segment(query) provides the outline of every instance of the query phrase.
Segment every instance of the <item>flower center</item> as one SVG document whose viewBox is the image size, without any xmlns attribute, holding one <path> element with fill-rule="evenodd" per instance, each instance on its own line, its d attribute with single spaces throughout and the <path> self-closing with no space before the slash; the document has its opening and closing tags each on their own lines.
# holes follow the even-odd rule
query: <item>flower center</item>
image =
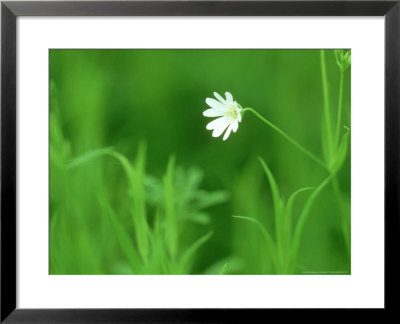
<svg viewBox="0 0 400 324">
<path fill-rule="evenodd" d="M 235 106 L 229 106 L 227 110 L 224 113 L 226 118 L 230 121 L 234 121 L 238 118 L 238 114 L 237 110 Z"/>
</svg>

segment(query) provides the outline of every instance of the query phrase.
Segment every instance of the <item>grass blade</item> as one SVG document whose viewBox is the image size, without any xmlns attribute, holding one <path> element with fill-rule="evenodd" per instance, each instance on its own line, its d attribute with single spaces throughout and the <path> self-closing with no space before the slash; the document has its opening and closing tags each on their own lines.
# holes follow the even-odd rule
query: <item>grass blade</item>
<svg viewBox="0 0 400 324">
<path fill-rule="evenodd" d="M 59 215 L 57 212 L 54 212 L 51 217 L 50 220 L 49 244 L 49 256 L 50 254 L 49 261 L 49 273 L 52 274 L 57 274 L 59 269 L 58 264 L 58 260 L 57 256 L 59 255 L 57 248 L 56 233 L 58 234 L 62 232 L 60 231 L 57 232 L 57 226 Z"/>
<path fill-rule="evenodd" d="M 139 146 L 136 163 L 137 170 L 133 167 L 127 158 L 123 155 L 115 151 L 111 148 L 106 148 L 92 151 L 72 160 L 66 164 L 66 168 L 71 169 L 77 167 L 94 159 L 105 156 L 110 156 L 119 161 L 126 175 L 130 187 L 132 191 L 133 197 L 132 217 L 135 230 L 137 243 L 139 252 L 145 262 L 146 262 L 149 251 L 148 234 L 148 226 L 146 218 L 145 196 L 144 181 L 145 155 L 145 146 L 142 142 Z"/>
<path fill-rule="evenodd" d="M 197 250 L 211 238 L 213 234 L 213 231 L 211 231 L 206 234 L 193 243 L 186 251 L 183 255 L 180 262 L 181 268 L 182 269 L 184 269 Z"/>
<path fill-rule="evenodd" d="M 291 236 L 292 230 L 292 207 L 295 199 L 298 195 L 299 194 L 305 191 L 311 190 L 314 188 L 312 187 L 305 187 L 307 188 L 302 188 L 294 192 L 289 198 L 286 206 L 285 221 L 285 227 L 286 229 L 287 227 L 289 236 Z"/>
<path fill-rule="evenodd" d="M 65 166 L 67 169 L 71 169 L 77 167 L 81 165 L 89 162 L 94 159 L 107 155 L 109 155 L 115 153 L 111 147 L 109 148 L 104 148 L 88 152 L 78 157 L 71 160 L 67 163 L 66 162 Z"/>
<path fill-rule="evenodd" d="M 145 262 L 147 261 L 149 250 L 149 231 L 146 214 L 146 202 L 144 181 L 145 175 L 146 151 L 146 146 L 142 141 L 139 145 L 135 163 L 135 168 L 127 165 L 125 167 L 130 173 L 131 184 L 133 197 L 133 222 L 134 222 L 139 251 Z"/>
<path fill-rule="evenodd" d="M 162 212 L 160 209 L 156 209 L 155 215 L 153 229 L 150 233 L 149 238 L 150 236 L 151 252 L 150 265 L 151 269 L 150 273 L 155 274 L 170 274 L 175 273 L 170 263 L 170 262 L 164 239 L 164 235 L 162 227 Z"/>
<path fill-rule="evenodd" d="M 304 207 L 301 213 L 297 224 L 295 230 L 293 238 L 292 259 L 292 263 L 291 268 L 293 269 L 297 255 L 298 250 L 301 238 L 302 231 L 305 223 L 310 211 L 315 199 L 322 190 L 329 182 L 332 178 L 332 175 L 330 175 L 314 190 L 306 202 Z"/>
<path fill-rule="evenodd" d="M 265 162 L 260 156 L 259 160 L 266 174 L 269 181 L 273 199 L 275 214 L 276 216 L 280 213 L 281 204 L 281 200 L 279 190 L 276 182 L 274 177 L 272 173 Z"/>
<path fill-rule="evenodd" d="M 167 247 L 172 259 L 175 259 L 177 253 L 178 241 L 178 225 L 175 204 L 174 181 L 174 177 L 175 157 L 171 156 L 168 163 L 166 173 L 163 179 L 164 189 L 165 210 L 166 224 L 165 232 Z"/>
<path fill-rule="evenodd" d="M 274 177 L 271 171 L 263 159 L 259 156 L 259 160 L 264 170 L 270 184 L 271 191 L 273 199 L 275 220 L 276 234 L 277 245 L 281 261 L 283 263 L 283 238 L 284 234 L 283 221 L 284 223 L 283 207 L 284 203 L 280 196 L 279 189 L 276 182 Z"/>
<path fill-rule="evenodd" d="M 292 245 L 291 247 L 292 241 L 292 217 L 293 219 L 292 210 L 293 204 L 297 196 L 301 193 L 310 190 L 314 189 L 310 187 L 306 187 L 308 188 L 302 188 L 298 190 L 291 194 L 286 205 L 285 212 L 284 228 L 285 228 L 284 238 L 285 250 L 288 253 L 287 258 L 284 266 L 288 273 L 291 273 L 291 267 L 290 265 L 292 261 Z"/>
<path fill-rule="evenodd" d="M 336 154 L 335 159 L 331 167 L 331 173 L 335 173 L 340 169 L 344 162 L 347 154 L 348 145 L 348 141 L 349 131 L 347 131 L 342 137 L 340 145 Z"/>
<path fill-rule="evenodd" d="M 143 265 L 129 234 L 126 231 L 124 227 L 120 222 L 117 216 L 109 204 L 102 199 L 99 199 L 99 203 L 105 211 L 108 218 L 115 233 L 115 236 L 120 247 L 126 257 L 129 264 L 133 273 L 136 274 L 142 273 L 141 269 Z"/>
<path fill-rule="evenodd" d="M 265 239 L 267 244 L 267 246 L 273 259 L 273 263 L 277 271 L 279 271 L 279 266 L 277 257 L 276 252 L 276 247 L 269 233 L 261 223 L 257 220 L 251 217 L 241 216 L 235 216 L 231 216 L 235 218 L 241 219 L 255 223 L 261 231 L 261 232 Z"/>
<path fill-rule="evenodd" d="M 222 275 L 226 273 L 228 263 L 227 261 L 221 269 L 219 273 L 219 275 Z"/>
</svg>

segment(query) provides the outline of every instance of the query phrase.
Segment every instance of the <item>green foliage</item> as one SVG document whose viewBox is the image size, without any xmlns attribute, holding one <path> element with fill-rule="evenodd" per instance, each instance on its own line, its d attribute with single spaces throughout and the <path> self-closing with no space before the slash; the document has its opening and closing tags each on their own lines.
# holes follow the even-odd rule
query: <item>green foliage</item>
<svg viewBox="0 0 400 324">
<path fill-rule="evenodd" d="M 175 259 L 177 250 L 178 240 L 178 226 L 176 214 L 175 209 L 176 204 L 174 199 L 175 195 L 174 193 L 173 174 L 174 166 L 175 162 L 175 158 L 172 156 L 169 160 L 166 173 L 164 177 L 164 191 L 165 213 L 166 220 L 165 229 L 166 241 L 169 252 L 171 257 Z"/>
<path fill-rule="evenodd" d="M 292 210 L 293 203 L 297 195 L 302 192 L 313 189 L 311 188 L 302 188 L 294 192 L 290 197 L 287 202 L 280 195 L 278 187 L 271 171 L 263 159 L 259 158 L 261 164 L 269 181 L 273 198 L 275 226 L 275 230 L 276 244 L 266 228 L 257 220 L 251 217 L 239 216 L 232 217 L 242 219 L 255 223 L 261 231 L 267 245 L 274 264 L 275 270 L 277 274 L 290 274 L 294 273 L 297 254 L 304 225 L 309 214 L 314 201 L 320 192 L 328 183 L 332 176 L 330 176 L 317 187 L 306 201 L 303 208 L 301 209 L 299 218 L 295 227 L 294 233 L 292 230 L 293 217 Z"/>
<path fill-rule="evenodd" d="M 349 52 L 324 51 L 325 82 L 321 78 L 320 50 L 50 50 L 50 112 L 49 116 L 50 158 L 50 233 L 49 258 L 51 274 L 261 274 L 340 270 L 350 273 L 350 132 L 344 133 L 343 126 L 350 126 L 350 69 L 337 73 L 351 60 Z M 214 92 L 230 91 L 243 107 L 252 107 L 287 134 L 286 138 L 255 118 L 244 118 L 237 131 L 226 142 L 211 137 L 205 126 L 208 121 L 201 114 L 207 107 L 203 101 Z M 300 188 L 314 184 L 316 189 L 304 188 L 292 194 L 290 188 Z M 256 162 L 259 155 L 267 157 L 269 164 Z M 301 151 L 290 139 L 302 144 L 306 151 Z M 248 215 L 239 219 L 232 220 L 231 215 Z M 333 109 L 339 101 L 340 114 Z"/>
<path fill-rule="evenodd" d="M 195 224 L 204 225 L 210 224 L 211 220 L 210 215 L 204 210 L 217 205 L 229 201 L 229 194 L 225 191 L 220 190 L 211 192 L 203 190 L 200 188 L 204 175 L 203 171 L 197 167 L 183 168 L 178 166 L 174 168 L 175 194 L 173 199 L 176 199 L 175 210 L 177 217 L 183 220 L 191 222 Z M 146 190 L 150 193 L 147 197 L 150 204 L 160 208 L 165 208 L 163 193 L 163 189 L 164 184 L 156 177 L 150 175 L 146 175 L 145 182 Z"/>
<path fill-rule="evenodd" d="M 336 62 L 342 72 L 346 71 L 346 70 L 351 64 L 351 52 L 352 51 L 348 50 L 339 49 L 334 51 L 336 60 Z"/>
<path fill-rule="evenodd" d="M 152 227 L 149 226 L 145 196 L 149 196 L 151 201 L 157 201 L 157 197 L 151 196 L 155 191 L 146 192 L 144 184 L 144 178 L 156 180 L 153 176 L 145 176 L 145 143 L 140 143 L 135 161 L 132 165 L 127 158 L 110 148 L 96 150 L 86 153 L 81 156 L 66 162 L 60 166 L 65 172 L 67 177 L 70 172 L 87 164 L 92 165 L 97 159 L 108 156 L 117 160 L 125 173 L 130 194 L 124 198 L 133 202 L 130 208 L 131 214 L 132 226 L 125 224 L 123 219 L 119 218 L 111 206 L 102 190 L 96 192 L 101 214 L 105 226 L 109 224 L 117 241 L 117 245 L 122 252 L 122 260 L 129 265 L 129 270 L 124 269 L 126 273 L 137 274 L 185 274 L 189 273 L 198 249 L 212 237 L 212 230 L 185 248 L 179 245 L 179 229 L 185 226 L 186 218 L 178 219 L 176 210 L 177 202 L 175 188 L 182 184 L 180 178 L 176 181 L 174 173 L 175 158 L 171 156 L 168 163 L 166 172 L 163 178 L 162 202 L 157 210 Z M 68 239 L 66 235 L 58 229 L 58 213 L 54 211 L 51 218 L 50 232 L 51 274 L 62 274 L 69 273 L 68 264 L 64 267 L 57 258 L 58 250 L 56 246 L 62 240 Z M 196 214 L 201 212 L 196 208 L 203 208 L 221 202 L 221 192 L 213 193 L 202 191 L 201 204 L 191 206 L 192 213 Z M 190 171 L 181 171 L 190 175 L 188 179 L 190 184 L 188 188 L 195 184 L 196 190 L 202 180 L 198 176 L 197 168 Z M 107 269 L 102 270 L 101 260 L 93 260 L 101 273 Z M 90 229 L 86 228 L 85 238 L 86 240 L 90 235 Z M 117 267 L 114 271 L 118 273 L 122 270 Z M 134 229 L 133 233 L 128 229 Z M 193 181 L 196 176 L 197 180 Z M 134 236 L 136 244 L 133 240 Z"/>
<path fill-rule="evenodd" d="M 348 138 L 350 133 L 348 130 L 343 136 L 341 140 L 341 142 L 338 149 L 336 153 L 335 160 L 334 160 L 332 165 L 330 168 L 332 173 L 336 173 L 342 166 L 347 156 L 348 144 Z"/>
<path fill-rule="evenodd" d="M 251 222 L 255 223 L 261 232 L 264 238 L 268 248 L 271 257 L 276 271 L 280 273 L 281 269 L 279 264 L 277 248 L 271 236 L 266 228 L 257 220 L 251 217 L 241 216 L 236 216 L 234 215 L 233 217 L 238 219 L 242 219 Z"/>
</svg>

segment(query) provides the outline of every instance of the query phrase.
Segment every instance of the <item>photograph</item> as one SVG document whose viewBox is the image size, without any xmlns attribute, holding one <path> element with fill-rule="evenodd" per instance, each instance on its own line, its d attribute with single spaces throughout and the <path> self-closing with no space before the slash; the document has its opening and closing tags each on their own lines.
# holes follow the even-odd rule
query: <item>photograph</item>
<svg viewBox="0 0 400 324">
<path fill-rule="evenodd" d="M 49 275 L 351 275 L 351 49 L 49 49 Z"/>
</svg>

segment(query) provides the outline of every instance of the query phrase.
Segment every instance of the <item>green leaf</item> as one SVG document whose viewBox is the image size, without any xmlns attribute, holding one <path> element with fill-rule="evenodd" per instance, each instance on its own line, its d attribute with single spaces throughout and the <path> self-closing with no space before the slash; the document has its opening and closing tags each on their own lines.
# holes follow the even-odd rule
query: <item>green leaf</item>
<svg viewBox="0 0 400 324">
<path fill-rule="evenodd" d="M 335 157 L 335 159 L 330 169 L 332 173 L 335 173 L 340 170 L 345 160 L 347 154 L 348 146 L 348 141 L 349 131 L 347 131 L 347 133 L 343 135 L 342 139 Z"/>
<path fill-rule="evenodd" d="M 259 160 L 263 167 L 269 181 L 273 199 L 275 214 L 275 215 L 279 215 L 281 211 L 282 204 L 278 187 L 276 181 L 267 165 L 261 157 L 259 157 Z"/>
<path fill-rule="evenodd" d="M 334 51 L 336 62 L 340 69 L 341 66 L 341 63 L 340 50 L 334 50 Z"/>
<path fill-rule="evenodd" d="M 279 266 L 277 256 L 277 252 L 276 247 L 267 229 L 257 220 L 251 217 L 233 215 L 232 217 L 244 220 L 255 223 L 257 225 L 261 232 L 267 244 L 267 247 L 273 260 L 273 263 L 277 271 L 278 271 Z"/>
<path fill-rule="evenodd" d="M 203 212 L 192 212 L 186 214 L 187 220 L 192 221 L 190 222 L 196 223 L 201 225 L 205 225 L 210 223 L 211 221 L 211 219 L 209 215 Z"/>
<path fill-rule="evenodd" d="M 227 269 L 228 262 L 227 261 L 221 269 L 219 273 L 219 275 L 221 275 L 225 274 L 225 273 Z"/>
<path fill-rule="evenodd" d="M 163 184 L 161 180 L 154 176 L 150 175 L 146 175 L 144 181 L 146 193 L 146 200 L 151 204 L 156 207 L 164 207 L 164 199 Z"/>
<path fill-rule="evenodd" d="M 49 262 L 50 274 L 57 274 L 58 272 L 58 256 L 63 254 L 59 253 L 58 252 L 57 236 L 61 234 L 61 230 L 57 232 L 59 213 L 55 212 L 51 215 L 50 220 L 50 229 L 49 234 L 50 232 L 49 238 L 50 242 L 49 243 L 49 256 L 50 254 Z M 58 235 L 55 234 L 57 233 Z"/>
<path fill-rule="evenodd" d="M 111 147 L 107 148 L 104 148 L 96 150 L 90 151 L 76 158 L 70 160 L 69 162 L 65 164 L 66 168 L 70 169 L 74 168 L 91 161 L 94 159 L 110 154 L 115 154 L 115 153 Z"/>
<path fill-rule="evenodd" d="M 118 160 L 124 171 L 133 194 L 133 204 L 131 211 L 134 226 L 135 230 L 138 249 L 144 261 L 145 261 L 149 252 L 148 235 L 149 231 L 146 218 L 145 197 L 144 181 L 145 155 L 146 153 L 145 146 L 142 142 L 139 146 L 137 155 L 136 164 L 137 169 L 134 168 L 125 156 L 115 151 L 111 148 L 107 148 L 91 151 L 79 157 L 72 160 L 65 166 L 70 169 L 81 165 L 82 164 L 87 163 L 96 158 L 106 156 L 110 156 Z"/>
<path fill-rule="evenodd" d="M 300 242 L 302 231 L 305 223 L 310 212 L 312 206 L 315 200 L 318 195 L 322 190 L 329 182 L 332 179 L 333 175 L 331 174 L 315 189 L 307 200 L 301 213 L 298 220 L 295 230 L 293 238 L 292 259 L 292 263 L 291 267 L 294 268 L 294 262 L 296 258 Z"/>
<path fill-rule="evenodd" d="M 284 229 L 283 225 L 284 219 L 284 203 L 280 196 L 279 190 L 276 182 L 274 177 L 272 173 L 263 159 L 259 157 L 259 161 L 260 161 L 263 167 L 269 181 L 273 199 L 274 209 L 275 222 L 276 234 L 277 245 L 279 253 L 281 263 L 283 263 L 284 255 L 283 247 L 284 243 L 283 241 L 284 235 Z"/>
<path fill-rule="evenodd" d="M 128 261 L 132 271 L 137 274 L 142 273 L 142 262 L 130 237 L 123 225 L 120 222 L 117 216 L 109 204 L 102 199 L 98 199 L 100 204 L 105 211 L 108 218 L 115 233 L 115 237 L 124 254 Z"/>
<path fill-rule="evenodd" d="M 190 221 L 199 224 L 207 224 L 211 221 L 209 215 L 201 210 L 227 201 L 230 196 L 228 192 L 222 191 L 216 191 L 210 192 L 199 189 L 201 182 L 203 178 L 203 174 L 201 170 L 195 167 L 184 169 L 180 167 L 175 167 L 172 177 L 173 179 L 174 205 L 175 213 L 177 218 L 178 226 L 180 221 Z M 166 209 L 165 198 L 165 176 L 163 182 L 154 176 L 146 175 L 145 180 L 146 196 L 147 202 L 158 208 Z"/>
<path fill-rule="evenodd" d="M 202 209 L 214 206 L 215 205 L 223 203 L 229 200 L 230 196 L 228 192 L 224 191 L 220 191 L 208 192 L 202 190 L 198 190 L 200 191 L 197 191 L 196 200 L 193 204 L 196 209 Z"/>
<path fill-rule="evenodd" d="M 336 50 L 334 51 L 336 60 L 336 62 L 342 72 L 344 72 L 351 64 L 351 51 L 349 50 L 345 51 L 347 50 L 339 49 L 341 50 Z"/>
<path fill-rule="evenodd" d="M 163 274 L 169 274 L 173 273 L 173 266 L 170 264 L 168 254 L 166 247 L 162 225 L 162 213 L 160 209 L 157 209 L 155 213 L 153 228 L 152 232 L 150 231 L 151 255 L 150 263 L 151 269 L 151 273 Z"/>
<path fill-rule="evenodd" d="M 311 187 L 305 187 L 307 188 L 302 188 L 296 191 L 289 197 L 286 208 L 285 217 L 285 228 L 287 228 L 289 236 L 290 237 L 291 236 L 292 226 L 292 207 L 295 199 L 298 195 L 299 194 L 306 191 L 314 189 Z"/>
<path fill-rule="evenodd" d="M 216 275 L 227 274 L 240 273 L 244 263 L 242 259 L 238 257 L 232 256 L 228 256 L 230 257 L 223 258 L 218 260 L 210 265 L 205 269 L 203 270 L 202 274 L 207 275 Z"/>
<path fill-rule="evenodd" d="M 168 248 L 170 254 L 172 258 L 175 258 L 177 252 L 178 244 L 178 225 L 176 212 L 175 199 L 174 176 L 175 158 L 172 154 L 169 159 L 167 167 L 166 173 L 163 180 L 164 188 L 164 198 L 165 208 L 166 226 L 165 231 L 166 241 Z"/>
<path fill-rule="evenodd" d="M 184 269 L 188 264 L 191 259 L 197 250 L 203 245 L 212 237 L 213 233 L 213 231 L 209 231 L 208 233 L 200 238 L 191 245 L 182 256 L 180 264 L 181 264 L 181 268 Z"/>
<path fill-rule="evenodd" d="M 149 241 L 148 243 L 149 230 L 147 221 L 146 206 L 146 199 L 144 182 L 146 158 L 146 146 L 144 142 L 141 142 L 138 147 L 135 163 L 135 168 L 131 167 L 131 164 L 124 158 L 124 168 L 129 172 L 129 176 L 131 180 L 131 188 L 133 195 L 133 208 L 132 213 L 138 245 L 139 251 L 145 262 L 149 252 Z"/>
</svg>

